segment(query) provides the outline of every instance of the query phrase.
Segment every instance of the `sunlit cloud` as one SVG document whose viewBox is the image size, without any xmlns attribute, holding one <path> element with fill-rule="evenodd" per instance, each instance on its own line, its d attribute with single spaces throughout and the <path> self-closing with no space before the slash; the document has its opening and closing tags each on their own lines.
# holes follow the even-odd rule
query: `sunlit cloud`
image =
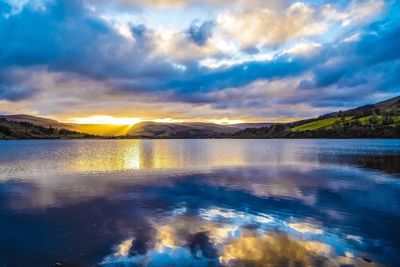
<svg viewBox="0 0 400 267">
<path fill-rule="evenodd" d="M 315 36 L 323 34 L 328 30 L 328 25 L 322 20 L 317 20 L 315 16 L 315 10 L 310 6 L 303 3 L 297 2 L 288 7 L 285 11 L 281 12 L 268 9 L 261 9 L 249 11 L 245 11 L 237 14 L 224 14 L 219 17 L 218 21 L 223 29 L 234 38 L 239 41 L 241 45 L 245 47 L 260 44 L 274 44 L 288 40 L 297 37 Z"/>
<path fill-rule="evenodd" d="M 111 116 L 90 116 L 92 117 L 77 118 L 73 121 L 76 123 L 81 124 L 103 124 L 122 125 L 133 125 L 141 121 L 141 119 L 139 118 L 115 118 Z"/>
</svg>

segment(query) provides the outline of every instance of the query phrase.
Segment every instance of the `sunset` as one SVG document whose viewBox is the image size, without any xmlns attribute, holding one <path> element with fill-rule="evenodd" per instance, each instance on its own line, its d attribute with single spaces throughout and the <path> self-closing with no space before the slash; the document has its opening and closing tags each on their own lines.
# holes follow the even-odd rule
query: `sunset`
<svg viewBox="0 0 400 267">
<path fill-rule="evenodd" d="M 400 266 L 400 28 L 400 1 L 392 0 L 0 0 L 0 267 L 287 267 L 391 267 Z"/>
</svg>

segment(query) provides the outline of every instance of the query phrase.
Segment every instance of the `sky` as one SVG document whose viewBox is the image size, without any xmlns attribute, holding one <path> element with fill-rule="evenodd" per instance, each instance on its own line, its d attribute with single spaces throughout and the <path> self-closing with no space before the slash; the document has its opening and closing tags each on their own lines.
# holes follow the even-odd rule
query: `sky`
<svg viewBox="0 0 400 267">
<path fill-rule="evenodd" d="M 289 0 L 202 0 L 0 0 L 0 114 L 28 114 L 56 119 L 65 122 L 97 123 L 108 122 L 136 122 L 142 120 L 176 121 L 251 122 L 288 121 L 312 117 L 386 99 L 400 94 L 400 2 L 395 0 L 340 0 L 336 1 L 314 0 L 293 1 Z"/>
</svg>

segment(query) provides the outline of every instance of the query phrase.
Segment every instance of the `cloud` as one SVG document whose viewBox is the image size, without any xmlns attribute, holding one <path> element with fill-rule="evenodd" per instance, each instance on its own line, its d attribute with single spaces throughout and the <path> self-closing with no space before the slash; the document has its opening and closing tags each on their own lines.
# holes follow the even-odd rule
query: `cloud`
<svg viewBox="0 0 400 267">
<path fill-rule="evenodd" d="M 266 8 L 262 8 L 244 11 L 232 14 L 224 14 L 219 17 L 218 22 L 223 30 L 233 37 L 235 40 L 239 41 L 242 46 L 246 47 L 258 44 L 276 44 L 296 37 L 315 36 L 325 33 L 328 29 L 328 25 L 322 20 L 317 20 L 316 11 L 310 5 L 298 2 L 293 4 L 286 9 L 282 10 L 273 10 Z"/>
<path fill-rule="evenodd" d="M 37 90 L 26 85 L 10 85 L 8 86 L 4 84 L 0 85 L 0 99 L 12 101 L 17 101 L 29 98 L 33 96 L 36 92 Z"/>
<path fill-rule="evenodd" d="M 286 52 L 290 54 L 300 55 L 304 55 L 309 56 L 315 53 L 319 52 L 319 51 L 322 47 L 322 45 L 318 43 L 313 42 L 307 43 L 302 43 L 304 42 L 296 44 L 294 47 L 293 47 L 287 50 Z"/>
<path fill-rule="evenodd" d="M 331 20 L 340 21 L 342 26 L 348 26 L 353 23 L 359 23 L 367 21 L 376 16 L 380 14 L 384 9 L 385 5 L 383 0 L 366 0 L 368 1 L 353 0 L 346 10 L 339 10 L 331 4 L 327 4 L 322 11 L 323 16 Z"/>
<path fill-rule="evenodd" d="M 226 0 L 215 3 L 192 1 L 150 1 L 142 4 L 137 1 L 72 1 L 37 1 L 15 6 L 2 3 L 0 9 L 0 110 L 9 112 L 24 110 L 41 114 L 53 114 L 65 118 L 81 114 L 145 117 L 168 117 L 188 119 L 203 118 L 224 118 L 249 119 L 306 117 L 348 106 L 365 103 L 396 94 L 399 88 L 400 45 L 399 41 L 400 27 L 395 13 L 399 6 L 380 1 L 368 2 L 354 1 L 338 4 L 279 1 L 237 1 L 231 5 L 226 5 Z M 185 17 L 179 27 L 164 24 L 147 11 L 154 6 L 181 10 Z M 134 9 L 113 8 L 113 5 L 129 6 Z M 7 79 L 1 73 L 15 73 Z M 198 16 L 205 13 L 212 15 Z"/>
<path fill-rule="evenodd" d="M 13 102 L 22 100 L 30 98 L 35 95 L 36 95 L 39 90 L 33 86 L 29 82 L 29 75 L 19 70 L 4 70 L 0 69 L 0 100 L 7 100 Z"/>
<path fill-rule="evenodd" d="M 228 67 L 221 67 L 207 71 L 188 80 L 173 81 L 169 86 L 176 88 L 179 92 L 177 98 L 192 102 L 210 102 L 215 103 L 215 107 L 222 108 L 235 107 L 239 109 L 246 103 L 257 107 L 257 99 L 265 103 L 266 96 L 255 97 L 253 101 L 248 101 L 246 97 L 250 94 L 246 86 L 260 80 L 286 80 L 309 73 L 306 79 L 300 80 L 295 87 L 301 91 L 292 91 L 290 99 L 282 96 L 273 96 L 284 103 L 307 103 L 314 107 L 331 106 L 353 106 L 355 100 L 362 104 L 378 92 L 388 92 L 395 93 L 399 88 L 399 79 L 395 78 L 400 68 L 400 56 L 395 36 L 399 34 L 399 27 L 398 22 L 391 20 L 384 20 L 372 24 L 363 31 L 358 41 L 321 46 L 317 45 L 310 49 L 313 53 L 305 58 L 304 53 L 297 56 L 290 55 L 295 53 L 278 55 L 269 60 L 260 62 L 248 62 Z M 213 97 L 204 97 L 206 93 L 218 90 L 229 90 L 234 87 L 239 88 L 239 93 L 228 101 Z M 307 89 L 306 97 L 300 92 Z M 303 46 L 296 45 L 294 51 Z"/>
<path fill-rule="evenodd" d="M 100 0 L 108 4 L 118 4 L 124 6 L 132 6 L 136 7 L 140 6 L 151 7 L 163 8 L 174 7 L 182 7 L 208 5 L 216 6 L 229 4 L 231 2 L 228 0 L 173 0 L 148 0 L 144 1 L 138 0 L 114 0 L 116 1 Z"/>
<path fill-rule="evenodd" d="M 363 76 L 367 77 L 374 73 L 384 73 L 384 68 L 379 65 L 389 62 L 395 65 L 399 65 L 400 53 L 398 47 L 400 47 L 400 42 L 397 37 L 400 33 L 400 22 L 392 20 L 384 20 L 379 22 L 374 23 L 365 29 L 358 41 L 342 43 L 337 47 L 333 47 L 329 49 L 325 62 L 314 69 L 315 83 L 316 87 L 326 87 L 337 83 L 342 86 L 345 81 L 351 81 L 353 85 L 366 83 L 364 79 L 357 78 Z"/>
<path fill-rule="evenodd" d="M 149 55 L 152 50 L 151 40 L 147 39 L 143 43 L 138 37 L 135 41 L 141 45 L 135 45 L 115 31 L 109 23 L 97 17 L 77 1 L 61 1 L 48 3 L 45 10 L 38 11 L 26 6 L 19 14 L 6 18 L 0 16 L 0 41 L 2 45 L 0 49 L 0 61 L 2 66 L 13 65 L 29 67 L 29 66 L 44 65 L 51 71 L 71 72 L 97 79 L 112 77 L 122 78 L 143 77 L 156 73 L 160 75 L 170 75 L 174 68 L 161 58 L 153 63 Z M 141 62 L 140 66 L 135 62 Z"/>
<path fill-rule="evenodd" d="M 185 92 L 187 90 L 199 92 L 205 92 L 216 89 L 222 89 L 230 87 L 237 87 L 245 85 L 259 79 L 269 79 L 271 80 L 293 76 L 301 73 L 304 69 L 306 62 L 299 60 L 290 60 L 285 56 L 281 56 L 270 61 L 260 62 L 250 62 L 241 64 L 226 68 L 221 68 L 210 71 L 206 71 L 202 74 L 194 77 L 188 80 L 176 80 L 171 82 L 168 86 L 177 89 L 181 92 Z"/>
<path fill-rule="evenodd" d="M 215 25 L 213 21 L 206 21 L 202 23 L 198 22 L 200 21 L 194 20 L 196 21 L 193 21 L 190 27 L 187 32 L 188 35 L 191 40 L 195 43 L 200 46 L 203 46 L 211 35 L 212 34 L 212 30 Z"/>
</svg>

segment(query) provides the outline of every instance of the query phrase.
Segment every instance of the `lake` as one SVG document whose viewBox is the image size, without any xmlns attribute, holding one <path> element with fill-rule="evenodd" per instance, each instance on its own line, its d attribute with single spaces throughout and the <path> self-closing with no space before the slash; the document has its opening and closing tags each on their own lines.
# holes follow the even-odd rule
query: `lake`
<svg viewBox="0 0 400 267">
<path fill-rule="evenodd" d="M 223 140 L 52 140 L 0 141 L 0 266 L 252 266 L 400 266 L 400 140 Z"/>
</svg>

